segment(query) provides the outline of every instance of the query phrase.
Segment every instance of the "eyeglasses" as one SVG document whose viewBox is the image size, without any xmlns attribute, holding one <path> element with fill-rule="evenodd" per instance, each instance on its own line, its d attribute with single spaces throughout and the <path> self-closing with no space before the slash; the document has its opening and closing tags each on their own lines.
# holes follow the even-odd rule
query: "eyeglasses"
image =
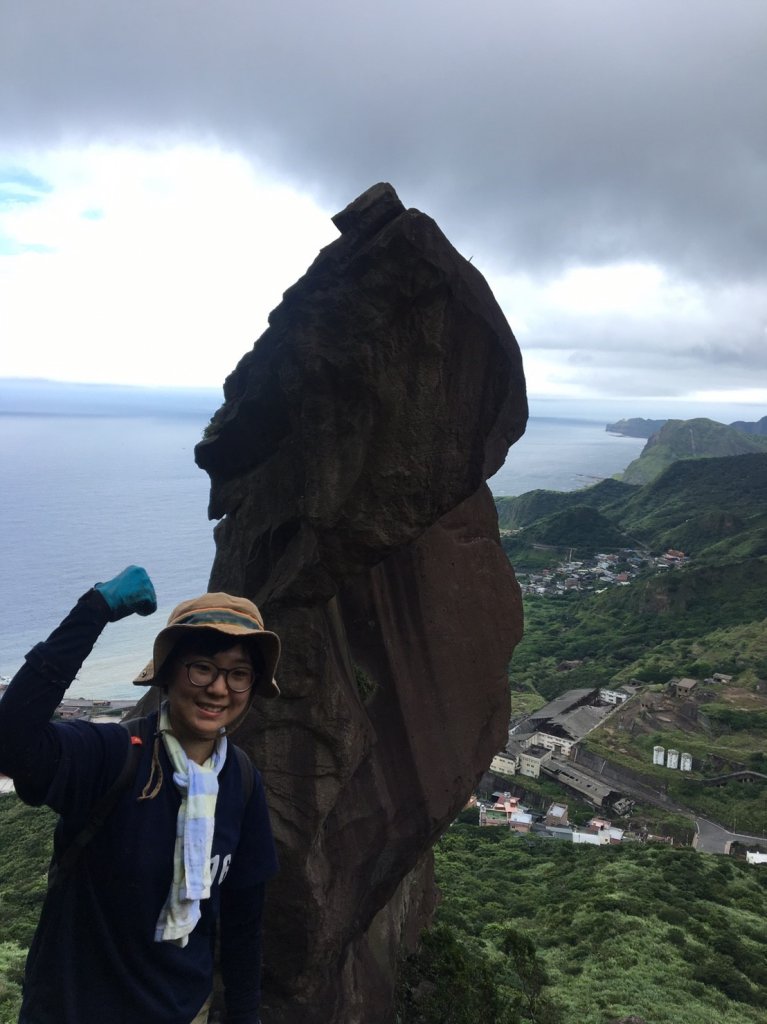
<svg viewBox="0 0 767 1024">
<path fill-rule="evenodd" d="M 185 666 L 189 681 L 195 687 L 206 687 L 215 682 L 218 677 L 222 675 L 228 688 L 234 692 L 244 692 L 251 688 L 256 678 L 256 672 L 251 668 L 242 666 L 226 669 L 220 667 L 212 661 L 196 660 L 185 663 Z"/>
</svg>

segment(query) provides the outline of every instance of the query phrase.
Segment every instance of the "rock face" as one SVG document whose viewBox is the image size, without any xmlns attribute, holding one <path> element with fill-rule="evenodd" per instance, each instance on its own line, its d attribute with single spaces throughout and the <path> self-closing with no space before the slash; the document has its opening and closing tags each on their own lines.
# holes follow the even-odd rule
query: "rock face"
<svg viewBox="0 0 767 1024">
<path fill-rule="evenodd" d="M 509 711 L 507 665 L 523 624 L 518 586 L 500 545 L 493 499 L 485 484 L 524 430 L 527 413 L 521 358 L 514 337 L 481 274 L 457 253 L 430 217 L 404 208 L 390 185 L 371 188 L 334 219 L 342 234 L 319 257 L 271 315 L 269 328 L 226 381 L 224 402 L 195 453 L 211 479 L 210 516 L 219 520 L 210 586 L 254 599 L 284 644 L 278 677 L 283 698 L 257 705 L 237 736 L 263 771 L 283 870 L 270 888 L 265 927 L 264 1024 L 388 1024 L 399 948 L 413 944 L 436 904 L 430 848 L 464 804 L 477 780 L 505 739 Z"/>
</svg>

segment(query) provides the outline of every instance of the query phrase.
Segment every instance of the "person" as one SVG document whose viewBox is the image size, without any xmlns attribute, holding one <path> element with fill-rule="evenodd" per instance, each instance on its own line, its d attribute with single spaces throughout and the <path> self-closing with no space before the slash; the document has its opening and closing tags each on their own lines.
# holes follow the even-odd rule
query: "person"
<svg viewBox="0 0 767 1024">
<path fill-rule="evenodd" d="M 54 834 L 52 877 L 26 963 L 19 1024 L 202 1024 L 212 990 L 216 931 L 220 932 L 220 966 L 227 1024 L 259 1024 L 261 921 L 265 884 L 278 868 L 262 782 L 256 769 L 226 738 L 250 710 L 254 698 L 278 696 L 274 674 L 281 648 L 277 635 L 266 630 L 257 607 L 247 599 L 213 592 L 177 605 L 154 642 L 152 660 L 134 682 L 155 686 L 159 705 L 144 723 L 145 743 L 119 723 L 51 722 L 54 712 L 106 624 L 135 613 L 146 615 L 157 609 L 153 584 L 143 568 L 131 565 L 114 578 L 89 590 L 44 643 L 34 646 L 0 702 L 0 770 L 12 778 L 21 800 L 34 806 L 46 804 L 60 815 Z M 92 821 L 94 805 L 114 788 L 136 743 L 140 747 L 135 775 L 66 871 L 64 853 Z"/>
</svg>

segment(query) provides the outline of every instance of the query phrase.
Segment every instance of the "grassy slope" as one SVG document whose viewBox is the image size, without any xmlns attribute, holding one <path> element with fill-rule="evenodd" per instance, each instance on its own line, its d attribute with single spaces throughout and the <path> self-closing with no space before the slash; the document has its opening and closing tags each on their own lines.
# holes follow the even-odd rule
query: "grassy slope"
<svg viewBox="0 0 767 1024">
<path fill-rule="evenodd" d="M 723 859 L 655 846 L 589 847 L 519 838 L 505 831 L 454 826 L 436 848 L 437 878 L 444 897 L 438 915 L 469 948 L 480 948 L 494 965 L 500 986 L 514 987 L 513 974 L 494 948 L 503 927 L 510 924 L 532 936 L 553 982 L 550 991 L 563 1010 L 563 1024 L 603 1024 L 619 1015 L 638 1014 L 654 1024 L 751 1024 L 764 1021 L 767 999 L 767 873 Z"/>
<path fill-rule="evenodd" d="M 0 1024 L 15 1024 L 20 1004 L 22 969 L 28 948 L 38 920 L 47 881 L 47 869 L 52 849 L 52 834 L 56 816 L 46 808 L 36 809 L 27 807 L 14 796 L 2 796 L 0 800 Z"/>
</svg>

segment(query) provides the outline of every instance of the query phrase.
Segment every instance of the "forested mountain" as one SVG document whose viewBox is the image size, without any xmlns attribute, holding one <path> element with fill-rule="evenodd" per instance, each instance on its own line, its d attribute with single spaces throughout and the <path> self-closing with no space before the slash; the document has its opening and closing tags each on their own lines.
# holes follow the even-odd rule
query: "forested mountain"
<svg viewBox="0 0 767 1024">
<path fill-rule="evenodd" d="M 496 498 L 500 526 L 505 533 L 504 544 L 514 565 L 524 567 L 527 563 L 527 553 L 533 544 L 545 543 L 575 550 L 575 556 L 622 547 L 641 546 L 658 553 L 673 546 L 700 561 L 720 562 L 734 559 L 767 555 L 767 452 L 726 457 L 675 461 L 653 481 L 641 486 L 610 480 L 574 492 L 533 491 L 520 496 Z M 570 522 L 579 524 L 577 531 L 567 532 Z"/>
<path fill-rule="evenodd" d="M 767 416 L 763 416 L 760 420 L 754 422 L 750 421 L 737 421 L 729 424 L 734 428 L 749 434 L 767 436 Z"/>
<path fill-rule="evenodd" d="M 767 437 L 747 434 L 741 430 L 704 418 L 686 420 L 669 420 L 656 433 L 651 436 L 639 457 L 629 464 L 621 478 L 625 483 L 644 484 L 654 479 L 666 468 L 678 459 L 693 459 L 740 455 L 752 452 L 767 452 Z"/>
</svg>

